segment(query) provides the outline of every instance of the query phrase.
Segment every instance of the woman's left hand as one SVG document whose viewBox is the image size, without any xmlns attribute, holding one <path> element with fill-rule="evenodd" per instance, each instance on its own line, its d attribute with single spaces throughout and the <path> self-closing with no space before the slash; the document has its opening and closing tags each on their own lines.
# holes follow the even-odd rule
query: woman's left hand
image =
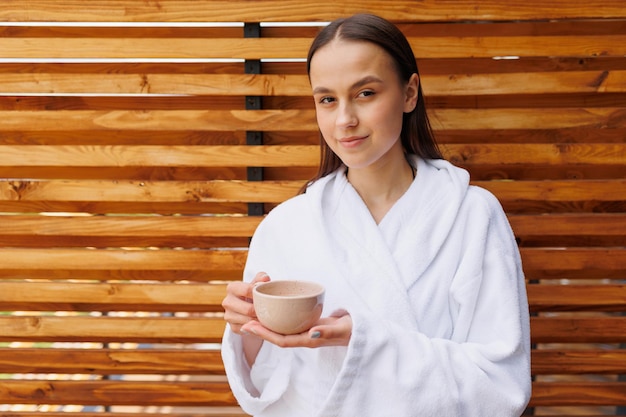
<svg viewBox="0 0 626 417">
<path fill-rule="evenodd" d="M 352 321 L 349 314 L 344 312 L 339 316 L 332 316 L 320 319 L 313 327 L 306 332 L 293 335 L 284 335 L 276 333 L 266 328 L 258 321 L 252 320 L 242 326 L 241 331 L 253 334 L 263 339 L 280 347 L 307 347 L 311 348 L 327 346 L 347 346 L 350 340 L 352 329 Z"/>
</svg>

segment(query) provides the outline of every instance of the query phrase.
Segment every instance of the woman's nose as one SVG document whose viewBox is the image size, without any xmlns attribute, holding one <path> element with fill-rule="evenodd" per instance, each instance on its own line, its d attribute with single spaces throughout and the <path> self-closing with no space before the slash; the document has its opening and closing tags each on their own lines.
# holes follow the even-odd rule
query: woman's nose
<svg viewBox="0 0 626 417">
<path fill-rule="evenodd" d="M 343 128 L 355 126 L 358 122 L 358 118 L 356 114 L 355 109 L 350 104 L 344 104 L 339 106 L 337 115 L 336 120 L 336 125 Z"/>
</svg>

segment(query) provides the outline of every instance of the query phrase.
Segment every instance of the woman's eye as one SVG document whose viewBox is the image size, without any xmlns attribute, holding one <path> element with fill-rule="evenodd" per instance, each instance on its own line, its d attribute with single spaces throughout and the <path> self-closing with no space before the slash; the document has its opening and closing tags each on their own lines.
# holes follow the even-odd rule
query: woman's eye
<svg viewBox="0 0 626 417">
<path fill-rule="evenodd" d="M 364 97 L 366 97 L 371 96 L 375 94 L 375 92 L 370 90 L 366 90 L 361 92 L 360 91 L 360 95 Z"/>
<path fill-rule="evenodd" d="M 335 100 L 331 97 L 325 96 L 327 97 L 324 97 L 320 98 L 319 102 L 322 104 L 326 104 L 330 103 L 334 101 Z"/>
</svg>

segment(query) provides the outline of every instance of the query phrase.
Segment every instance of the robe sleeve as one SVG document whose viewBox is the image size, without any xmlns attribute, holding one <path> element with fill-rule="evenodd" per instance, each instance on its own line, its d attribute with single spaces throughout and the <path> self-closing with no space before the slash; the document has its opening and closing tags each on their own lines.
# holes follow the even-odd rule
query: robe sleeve
<svg viewBox="0 0 626 417">
<path fill-rule="evenodd" d="M 291 368 L 291 359 L 289 351 L 285 350 L 280 358 L 270 354 L 271 348 L 267 342 L 263 345 L 252 368 L 249 367 L 243 355 L 242 338 L 227 327 L 222 343 L 222 356 L 231 389 L 243 410 L 252 415 L 260 414 L 263 410 L 280 399 L 287 389 L 289 381 L 289 372 Z"/>
<path fill-rule="evenodd" d="M 468 222 L 463 235 L 470 236 L 472 241 L 464 252 L 450 292 L 454 330 L 451 338 L 428 337 L 417 330 L 404 328 L 396 321 L 364 312 L 350 312 L 353 320 L 353 332 L 344 365 L 320 416 L 349 415 L 456 416 L 471 417 L 512 417 L 521 415 L 530 397 L 530 353 L 528 307 L 520 258 L 513 236 L 505 216 L 495 198 L 487 195 L 487 220 Z"/>
<path fill-rule="evenodd" d="M 227 324 L 222 342 L 221 353 L 228 381 L 232 391 L 244 411 L 253 415 L 261 414 L 267 408 L 281 399 L 288 387 L 293 357 L 289 349 L 281 349 L 281 355 L 272 354 L 273 349 L 271 344 L 264 342 L 252 367 L 249 366 L 243 354 L 242 337 L 231 330 Z M 261 222 L 250 245 L 243 280 L 250 283 L 258 271 L 267 271 L 271 275 L 271 269 L 267 269 L 263 247 L 267 245 L 267 241 L 263 241 L 265 223 Z"/>
</svg>

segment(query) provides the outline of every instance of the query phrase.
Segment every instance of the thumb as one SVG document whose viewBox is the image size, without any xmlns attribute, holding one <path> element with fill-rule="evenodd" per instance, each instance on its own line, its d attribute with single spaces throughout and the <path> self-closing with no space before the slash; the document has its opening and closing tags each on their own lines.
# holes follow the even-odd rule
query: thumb
<svg viewBox="0 0 626 417">
<path fill-rule="evenodd" d="M 258 272 L 252 282 L 250 283 L 255 284 L 263 282 L 267 282 L 271 280 L 269 276 L 266 272 Z"/>
<path fill-rule="evenodd" d="M 338 318 L 336 317 L 330 317 L 320 320 L 319 324 L 311 328 L 308 333 L 311 339 L 324 339 L 328 341 L 342 342 L 346 342 L 345 345 L 350 340 L 352 331 L 352 320 L 350 315 L 346 315 Z"/>
</svg>

